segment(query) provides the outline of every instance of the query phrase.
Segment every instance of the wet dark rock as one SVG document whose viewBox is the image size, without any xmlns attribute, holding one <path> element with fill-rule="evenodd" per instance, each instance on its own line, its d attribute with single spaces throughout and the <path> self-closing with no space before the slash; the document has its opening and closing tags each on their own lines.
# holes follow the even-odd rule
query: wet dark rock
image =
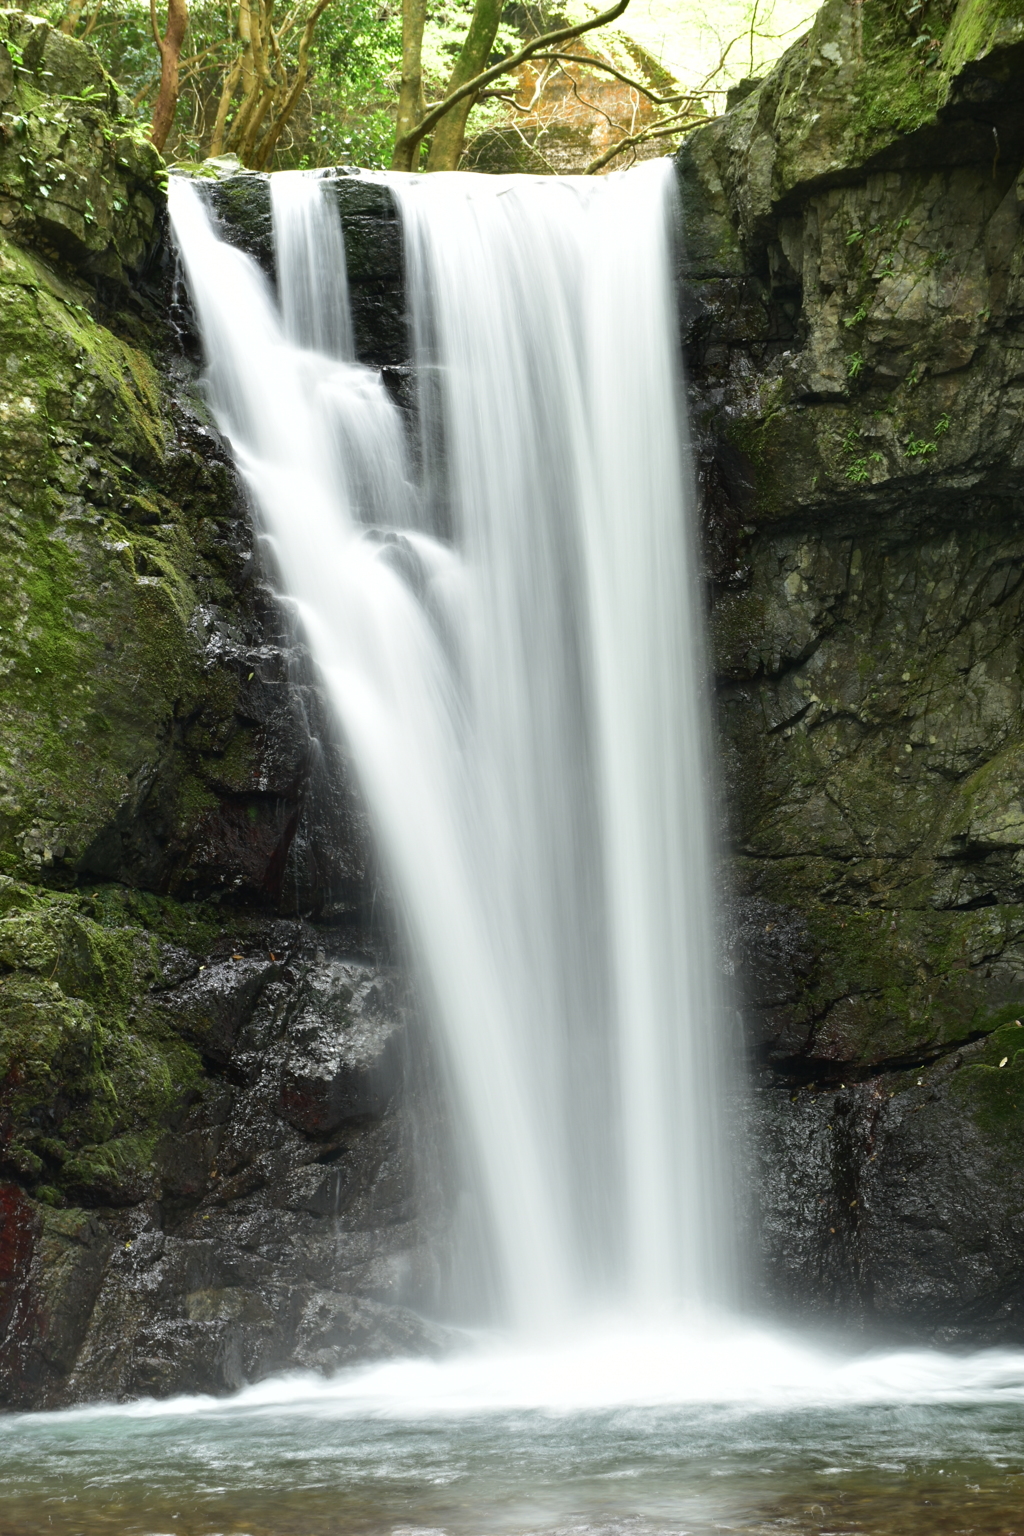
<svg viewBox="0 0 1024 1536">
<path fill-rule="evenodd" d="M 223 175 L 204 184 L 204 194 L 218 221 L 223 237 L 255 259 L 266 275 L 274 282 L 275 268 L 270 183 L 268 175 L 240 170 L 234 174 Z"/>
<path fill-rule="evenodd" d="M 0 1405 L 27 1408 L 94 1399 L 233 1389 L 272 1370 L 437 1345 L 437 1335 L 408 1310 L 430 1298 L 437 1277 L 411 1159 L 408 1108 L 398 1102 L 408 1002 L 387 956 L 386 911 L 350 766 L 304 646 L 286 624 L 251 529 L 246 499 L 201 396 L 196 348 L 168 252 L 159 156 L 120 120 L 116 92 L 83 45 L 23 13 L 0 12 L 0 99 L 10 113 L 33 107 L 25 140 L 0 136 L 0 332 L 12 395 L 1 422 L 0 550 L 6 577 L 0 595 L 0 1261 Z M 405 334 L 400 305 L 386 299 L 401 277 L 394 212 L 374 191 L 352 204 L 353 246 L 370 263 L 377 217 L 390 255 L 358 278 L 397 336 Z M 218 216 L 269 270 L 269 200 L 265 178 L 226 175 L 209 183 Z M 404 348 L 387 346 L 396 390 L 408 389 Z M 20 47 L 32 78 L 3 67 Z M 35 110 L 47 89 L 64 94 L 49 114 Z"/>
<path fill-rule="evenodd" d="M 1017 1128 L 1023 1054 L 1013 1051 L 1014 1041 L 1003 1029 L 933 1066 L 873 1078 L 835 1090 L 806 1088 L 785 1096 L 768 1087 L 759 1096 L 761 1236 L 765 1260 L 762 1279 L 771 1304 L 793 1314 L 841 1321 L 877 1335 L 983 1344 L 1024 1339 L 1022 1150 Z"/>
<path fill-rule="evenodd" d="M 1012 1089 L 1024 994 L 1024 886 L 1019 882 L 1024 570 L 1023 435 L 1018 336 L 1024 317 L 1022 23 L 962 0 L 945 36 L 940 68 L 916 69 L 885 6 L 829 0 L 807 35 L 725 115 L 695 132 L 678 157 L 685 216 L 684 319 L 704 508 L 722 749 L 737 896 L 732 959 L 747 994 L 752 1052 L 767 1075 L 760 1095 L 762 1240 L 766 1291 L 791 1312 L 925 1337 L 1019 1338 L 1024 1252 L 1017 1205 L 1016 1147 L 1024 1144 L 1024 1099 Z"/>
<path fill-rule="evenodd" d="M 347 272 L 357 360 L 383 370 L 403 405 L 407 403 L 398 385 L 408 370 L 410 347 L 405 310 L 403 241 L 397 207 L 386 185 L 343 167 L 323 172 L 327 186 L 337 202 L 344 234 Z M 246 172 L 222 173 L 216 178 L 202 181 L 203 190 L 219 221 L 222 237 L 254 258 L 272 282 L 275 276 L 269 179 L 264 175 Z"/>
<path fill-rule="evenodd" d="M 382 1113 L 398 1084 L 399 1063 L 398 1038 L 393 1014 L 389 1014 L 381 978 L 373 969 L 347 964 L 304 978 L 297 1005 L 289 1020 L 289 1047 L 282 1076 L 279 1112 L 289 1123 L 310 1134 L 331 1134 L 348 1121 Z"/>
<path fill-rule="evenodd" d="M 337 951 L 337 935 L 322 927 L 236 917 L 184 979 L 153 973 L 144 1015 L 137 981 L 113 1010 L 127 1007 L 134 1042 L 123 1064 L 109 1055 L 95 1091 L 108 1097 L 98 1122 L 80 1122 L 65 1072 L 66 1103 L 50 1108 L 45 1135 L 24 1143 L 22 1182 L 3 1185 L 0 1197 L 0 1290 L 5 1326 L 0 1372 L 5 1406 L 51 1405 L 88 1398 L 230 1390 L 271 1370 L 300 1366 L 329 1370 L 359 1357 L 437 1349 L 444 1335 L 409 1309 L 429 1298 L 436 1279 L 430 1235 L 421 1218 L 407 1116 L 397 1102 L 408 1004 L 395 973 L 368 956 Z M 147 1083 L 138 1081 L 138 1051 L 165 1052 L 169 1073 L 178 1080 L 155 1113 Z M 12 1127 L 32 1114 L 33 1088 L 22 1080 Z M 107 1144 L 81 1147 L 86 1125 L 107 1126 Z M 192 969 L 184 963 L 181 943 L 170 954 L 178 975 Z M 176 910 L 173 921 L 189 929 L 188 906 Z M 136 942 L 137 953 L 171 947 Z M 130 1103 L 132 1072 L 139 1104 Z"/>
<path fill-rule="evenodd" d="M 0 99 L 19 104 L 7 41 L 23 46 L 36 92 L 50 79 L 94 87 L 63 124 L 35 125 L 30 155 L 0 144 L 0 282 L 12 407 L 1 423 L 4 592 L 0 710 L 0 1388 L 5 1407 L 232 1388 L 273 1371 L 439 1347 L 443 1337 L 414 1314 L 437 1287 L 438 1247 L 413 1154 L 407 998 L 370 914 L 378 891 L 364 814 L 307 655 L 281 618 L 232 467 L 197 390 L 195 344 L 174 293 L 154 157 L 135 140 L 121 148 L 117 97 L 77 42 L 18 12 L 0 20 Z M 810 35 L 726 114 L 692 134 L 678 159 L 686 225 L 682 299 L 694 408 L 736 896 L 727 953 L 748 1000 L 758 1088 L 753 1153 L 763 1296 L 783 1311 L 909 1337 L 990 1342 L 1024 1335 L 1024 1052 L 1018 1019 L 1024 1016 L 1024 505 L 1020 347 L 1024 297 L 1020 22 L 961 0 L 935 70 L 885 53 L 888 7 L 829 0 Z M 379 182 L 333 172 L 345 232 L 359 352 L 406 407 L 412 398 L 398 217 Z M 267 179 L 220 170 L 209 190 L 224 229 L 273 275 Z M 68 162 L 67 199 L 46 199 L 41 178 Z"/>
<path fill-rule="evenodd" d="M 161 1003 L 174 1014 L 177 1030 L 196 1045 L 204 1056 L 221 1065 L 231 1062 L 240 1031 L 252 1017 L 257 1000 L 270 977 L 280 972 L 280 967 L 269 961 L 240 958 L 202 967 L 196 977 L 165 996 Z"/>
</svg>

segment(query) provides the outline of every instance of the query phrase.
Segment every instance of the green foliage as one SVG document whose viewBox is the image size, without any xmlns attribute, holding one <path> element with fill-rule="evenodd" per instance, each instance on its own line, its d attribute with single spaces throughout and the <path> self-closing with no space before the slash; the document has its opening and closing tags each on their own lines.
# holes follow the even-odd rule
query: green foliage
<svg viewBox="0 0 1024 1536">
<path fill-rule="evenodd" d="M 955 0 L 900 0 L 864 9 L 865 59 L 855 85 L 855 105 L 851 125 L 856 136 L 869 142 L 874 138 L 913 131 L 934 114 L 946 94 L 947 82 L 942 69 L 942 41 L 954 11 Z"/>
<path fill-rule="evenodd" d="M 393 134 L 393 102 L 401 57 L 401 7 L 397 0 L 334 0 L 319 20 L 312 44 L 310 76 L 305 97 L 275 154 L 274 168 L 298 168 L 341 163 L 380 167 L 389 163 Z M 174 132 L 165 149 L 168 160 L 200 161 L 208 151 L 223 76 L 238 51 L 233 12 L 212 0 L 190 4 L 189 26 L 182 55 L 181 92 Z M 126 94 L 132 116 L 142 127 L 149 122 L 161 68 L 150 30 L 149 7 L 138 0 L 100 0 L 84 11 L 77 35 L 87 39 Z M 62 0 L 51 0 L 38 10 L 56 25 L 66 13 Z M 288 62 L 293 64 L 301 28 L 289 32 L 284 49 Z"/>
<path fill-rule="evenodd" d="M 919 438 L 915 436 L 911 436 L 905 448 L 906 455 L 911 458 L 928 458 L 936 452 L 938 447 L 938 439 L 949 430 L 951 423 L 948 414 L 944 413 L 934 425 L 932 439 Z"/>
<path fill-rule="evenodd" d="M 348 163 L 369 168 L 385 168 L 390 162 L 394 135 L 393 106 L 401 62 L 401 7 L 398 0 L 382 5 L 362 0 L 348 0 L 328 7 L 318 24 L 313 45 L 308 115 L 303 141 L 294 143 L 288 163 L 296 168 Z"/>
</svg>

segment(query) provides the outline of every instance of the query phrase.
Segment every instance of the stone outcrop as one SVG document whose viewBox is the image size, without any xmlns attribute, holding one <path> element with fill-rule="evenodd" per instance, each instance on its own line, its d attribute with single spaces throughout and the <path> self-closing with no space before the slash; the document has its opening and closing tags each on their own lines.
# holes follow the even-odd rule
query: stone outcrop
<svg viewBox="0 0 1024 1536">
<path fill-rule="evenodd" d="M 333 1367 L 351 1358 L 436 1345 L 438 1336 L 405 1308 L 435 1284 L 416 1205 L 406 1104 L 407 1002 L 380 927 L 369 922 L 377 887 L 358 795 L 300 643 L 284 629 L 232 467 L 200 399 L 197 358 L 166 238 L 164 171 L 90 50 L 23 12 L 0 12 L 0 929 L 0 1406 L 49 1406 L 85 1398 L 227 1389 L 283 1366 Z M 368 352 L 403 330 L 400 310 L 366 250 L 359 340 Z"/>
<path fill-rule="evenodd" d="M 1021 817 L 1024 512 L 1024 184 L 1024 20 L 1018 7 L 976 3 L 929 7 L 919 36 L 882 0 L 828 0 L 811 31 L 733 111 L 694 134 L 678 157 L 686 215 L 684 302 L 714 590 L 712 618 L 736 888 L 735 959 L 752 1003 L 754 1046 L 761 1069 L 761 1228 L 765 1291 L 788 1308 L 921 1336 L 1003 1338 L 1024 1333 L 1024 822 Z"/>
</svg>

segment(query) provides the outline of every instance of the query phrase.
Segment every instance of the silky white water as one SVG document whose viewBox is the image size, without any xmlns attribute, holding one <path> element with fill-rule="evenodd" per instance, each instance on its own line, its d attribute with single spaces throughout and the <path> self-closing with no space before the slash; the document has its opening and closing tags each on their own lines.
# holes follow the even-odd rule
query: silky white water
<svg viewBox="0 0 1024 1536">
<path fill-rule="evenodd" d="M 357 767 L 448 1074 L 468 1236 L 457 1267 L 471 1292 L 492 1297 L 493 1314 L 534 1331 L 609 1306 L 638 1317 L 727 1301 L 733 1241 L 728 1150 L 722 1133 L 727 1019 L 717 977 L 702 644 L 672 282 L 672 178 L 667 163 L 599 180 L 452 175 L 389 178 L 403 220 L 414 359 L 420 386 L 415 480 L 399 414 L 374 373 L 351 362 L 339 218 L 325 180 L 288 173 L 272 178 L 279 304 L 250 258 L 220 240 L 192 183 L 172 179 L 171 214 L 207 352 L 211 402 L 248 485 L 285 594 L 295 605 Z"/>
</svg>

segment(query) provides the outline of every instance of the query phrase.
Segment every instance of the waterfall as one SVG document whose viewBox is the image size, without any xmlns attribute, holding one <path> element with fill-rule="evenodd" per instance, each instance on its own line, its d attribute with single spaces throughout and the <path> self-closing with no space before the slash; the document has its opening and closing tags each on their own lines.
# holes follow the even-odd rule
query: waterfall
<svg viewBox="0 0 1024 1536">
<path fill-rule="evenodd" d="M 219 238 L 195 183 L 171 177 L 171 216 L 203 337 L 212 407 L 245 479 L 284 594 L 293 602 L 354 758 L 445 1071 L 476 1252 L 459 1264 L 488 1278 L 500 1317 L 540 1331 L 599 1310 L 641 1314 L 721 1303 L 731 1286 L 726 1017 L 717 970 L 703 636 L 673 286 L 673 180 L 668 162 L 598 179 L 443 175 L 387 177 L 401 214 L 419 402 L 416 455 L 378 375 L 352 361 L 339 221 L 328 178 L 282 172 L 271 179 L 280 305 L 253 261 Z"/>
</svg>

